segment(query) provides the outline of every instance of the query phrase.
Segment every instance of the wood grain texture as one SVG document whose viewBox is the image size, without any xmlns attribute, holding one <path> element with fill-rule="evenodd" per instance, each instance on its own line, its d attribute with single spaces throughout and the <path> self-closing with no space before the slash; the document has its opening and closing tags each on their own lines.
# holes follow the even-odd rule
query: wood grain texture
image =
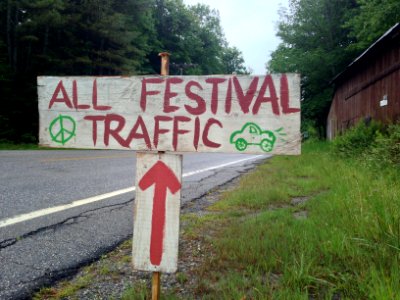
<svg viewBox="0 0 400 300">
<path fill-rule="evenodd" d="M 166 154 L 137 153 L 136 196 L 135 195 L 134 218 L 133 249 L 133 265 L 135 269 L 145 271 L 173 273 L 177 269 L 179 230 L 180 198 L 181 194 L 180 190 L 173 194 L 168 189 L 167 193 L 165 219 L 163 250 L 161 262 L 159 265 L 152 265 L 150 258 L 150 245 L 151 241 L 153 202 L 155 189 L 154 185 L 145 190 L 139 189 L 139 183 L 141 179 L 158 161 L 164 162 L 181 182 L 181 177 L 182 155 Z"/>
<path fill-rule="evenodd" d="M 301 138 L 300 131 L 300 77 L 296 74 L 273 74 L 264 76 L 222 76 L 109 77 L 38 77 L 38 89 L 40 124 L 39 135 L 40 145 L 52 147 L 99 149 L 120 149 L 146 151 L 197 152 L 249 153 L 299 154 Z M 246 141 L 246 147 L 238 145 L 232 139 L 233 132 L 247 131 L 243 137 Z M 274 145 L 267 147 L 261 147 L 264 138 Z M 243 128 L 250 123 L 255 124 L 259 129 Z M 268 131 L 267 137 L 256 133 L 257 129 L 261 132 Z"/>
<path fill-rule="evenodd" d="M 328 139 L 332 139 L 362 121 L 374 120 L 386 124 L 397 123 L 400 119 L 400 39 L 397 28 L 397 34 L 393 32 L 393 37 L 387 40 L 383 45 L 377 44 L 347 68 L 335 81 L 335 91 L 327 120 L 327 135 Z M 387 105 L 381 107 L 381 101 L 387 99 Z"/>
</svg>

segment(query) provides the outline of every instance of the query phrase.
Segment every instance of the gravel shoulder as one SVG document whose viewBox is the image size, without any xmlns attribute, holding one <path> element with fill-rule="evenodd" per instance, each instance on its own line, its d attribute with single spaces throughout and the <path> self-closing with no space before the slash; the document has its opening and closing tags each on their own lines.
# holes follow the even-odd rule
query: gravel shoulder
<svg viewBox="0 0 400 300">
<path fill-rule="evenodd" d="M 56 284 L 52 287 L 44 288 L 34 295 L 33 299 L 145 299 L 150 296 L 151 286 L 151 272 L 134 271 L 131 264 L 132 246 L 131 239 L 128 239 L 111 252 L 102 256 L 100 260 L 80 269 L 76 275 Z M 207 207 L 218 201 L 222 193 L 235 188 L 240 180 L 240 176 L 212 190 L 202 197 L 184 203 L 181 212 L 181 219 L 178 266 L 178 271 L 174 274 L 162 274 L 161 283 L 162 295 L 167 298 L 196 299 L 196 289 L 198 285 L 198 271 L 205 259 L 214 253 L 210 238 L 212 232 L 193 233 L 193 218 L 201 217 L 212 212 L 207 211 Z"/>
</svg>

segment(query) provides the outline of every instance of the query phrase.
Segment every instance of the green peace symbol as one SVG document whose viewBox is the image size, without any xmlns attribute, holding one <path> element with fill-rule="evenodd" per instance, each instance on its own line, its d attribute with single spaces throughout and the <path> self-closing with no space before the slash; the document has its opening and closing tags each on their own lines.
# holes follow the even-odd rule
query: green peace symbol
<svg viewBox="0 0 400 300">
<path fill-rule="evenodd" d="M 60 115 L 56 118 L 50 123 L 49 130 L 52 141 L 63 145 L 71 139 L 71 138 L 75 136 L 76 124 L 75 120 L 69 116 L 64 115 Z"/>
</svg>

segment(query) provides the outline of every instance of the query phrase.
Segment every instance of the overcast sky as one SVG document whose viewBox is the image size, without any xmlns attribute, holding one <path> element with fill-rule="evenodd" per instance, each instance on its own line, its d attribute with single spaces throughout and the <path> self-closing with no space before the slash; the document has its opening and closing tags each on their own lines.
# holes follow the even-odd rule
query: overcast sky
<svg viewBox="0 0 400 300">
<path fill-rule="evenodd" d="M 198 3 L 203 3 L 208 5 L 212 8 L 219 10 L 221 23 L 226 37 L 231 46 L 236 46 L 243 54 L 246 67 L 250 67 L 253 71 L 253 75 L 260 75 L 265 74 L 265 63 L 269 60 L 271 52 L 276 49 L 280 41 L 275 35 L 279 18 L 278 11 L 280 7 L 288 7 L 288 0 L 184 0 L 184 3 L 191 5 Z"/>
</svg>

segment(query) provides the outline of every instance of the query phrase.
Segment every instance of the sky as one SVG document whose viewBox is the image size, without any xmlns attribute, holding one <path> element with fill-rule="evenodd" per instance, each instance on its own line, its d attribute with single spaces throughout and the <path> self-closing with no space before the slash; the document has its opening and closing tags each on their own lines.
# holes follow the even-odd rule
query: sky
<svg viewBox="0 0 400 300">
<path fill-rule="evenodd" d="M 246 67 L 251 68 L 253 75 L 262 75 L 266 73 L 265 64 L 270 58 L 271 52 L 275 50 L 280 42 L 280 39 L 276 35 L 279 18 L 278 11 L 280 7 L 288 7 L 288 0 L 184 0 L 184 4 L 193 5 L 199 3 L 206 4 L 219 11 L 221 24 L 230 47 L 235 46 L 242 52 Z"/>
</svg>

